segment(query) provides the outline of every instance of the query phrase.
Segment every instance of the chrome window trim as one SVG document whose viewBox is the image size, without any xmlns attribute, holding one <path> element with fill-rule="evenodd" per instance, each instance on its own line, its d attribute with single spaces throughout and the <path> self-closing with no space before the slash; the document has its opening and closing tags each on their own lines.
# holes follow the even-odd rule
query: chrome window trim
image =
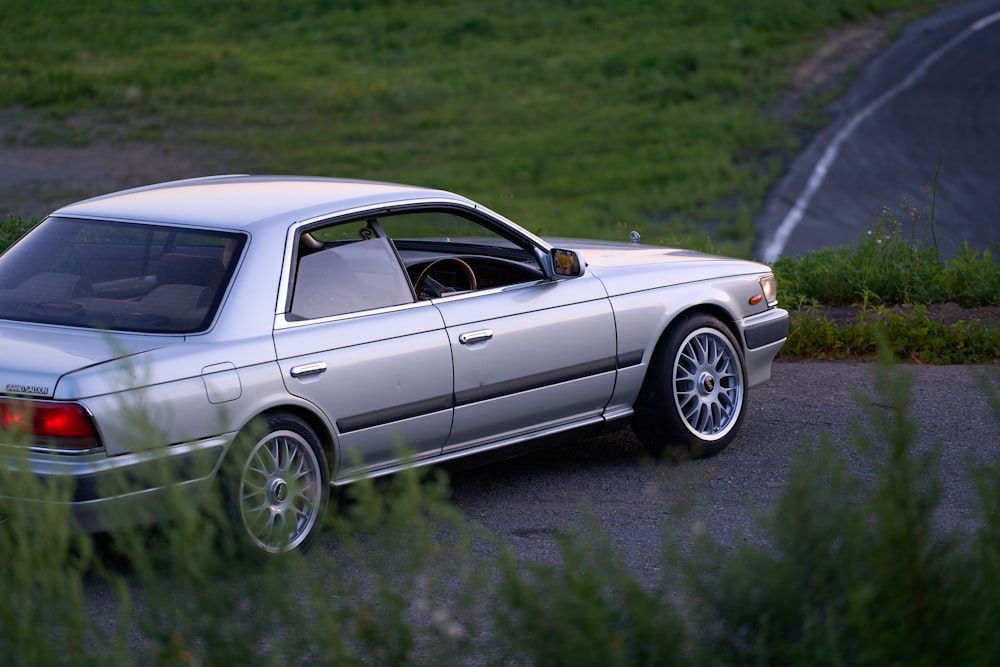
<svg viewBox="0 0 1000 667">
<path fill-rule="evenodd" d="M 374 205 L 368 205 L 312 217 L 290 225 L 287 232 L 275 312 L 276 318 L 285 315 L 290 307 L 290 296 L 289 289 L 299 234 L 303 229 L 323 223 L 335 224 L 344 223 L 369 217 L 376 217 L 413 207 L 432 207 L 437 206 L 458 211 L 465 211 L 473 218 L 486 218 L 513 231 L 531 245 L 548 252 L 549 246 L 540 238 L 523 229 L 511 221 L 487 208 L 463 201 L 442 197 L 426 197 L 401 200 Z M 374 311 L 362 311 L 368 313 Z"/>
<path fill-rule="evenodd" d="M 274 327 L 275 331 L 292 329 L 300 327 L 354 319 L 422 307 L 432 307 L 433 303 L 429 301 L 416 301 L 416 302 L 375 309 L 359 311 L 314 319 L 287 319 L 288 313 L 276 313 Z"/>
</svg>

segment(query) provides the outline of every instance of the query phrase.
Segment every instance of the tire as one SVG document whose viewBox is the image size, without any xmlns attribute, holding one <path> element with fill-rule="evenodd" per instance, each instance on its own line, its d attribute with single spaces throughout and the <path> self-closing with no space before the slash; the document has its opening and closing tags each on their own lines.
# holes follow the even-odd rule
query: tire
<svg viewBox="0 0 1000 667">
<path fill-rule="evenodd" d="M 654 352 L 640 396 L 635 407 L 633 430 L 643 444 L 654 457 L 669 455 L 674 458 L 701 458 L 719 453 L 735 438 L 744 419 L 747 403 L 747 377 L 742 349 L 729 329 L 716 318 L 705 314 L 695 314 L 684 317 L 670 328 Z"/>
<path fill-rule="evenodd" d="M 329 473 L 324 450 L 314 431 L 301 418 L 289 413 L 275 413 L 263 416 L 244 430 L 237 439 L 227 461 L 227 473 L 224 477 L 226 503 L 236 531 L 238 545 L 257 558 L 263 559 L 298 550 L 306 550 L 314 540 L 322 524 L 329 498 Z"/>
</svg>

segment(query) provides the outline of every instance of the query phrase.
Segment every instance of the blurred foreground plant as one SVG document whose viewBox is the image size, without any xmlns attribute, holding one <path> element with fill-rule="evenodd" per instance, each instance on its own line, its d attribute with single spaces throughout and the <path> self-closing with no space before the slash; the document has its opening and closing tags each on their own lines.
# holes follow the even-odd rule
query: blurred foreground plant
<svg viewBox="0 0 1000 667">
<path fill-rule="evenodd" d="M 982 503 L 981 523 L 972 531 L 937 521 L 942 485 L 936 447 L 919 444 L 917 423 L 910 416 L 909 370 L 887 364 L 875 367 L 875 394 L 860 398 L 866 414 L 852 436 L 866 466 L 864 476 L 848 470 L 844 452 L 827 437 L 795 458 L 787 485 L 766 523 L 770 544 L 725 549 L 703 534 L 689 552 L 667 541 L 660 586 L 641 585 L 608 537 L 593 523 L 555 535 L 560 558 L 548 564 L 526 562 L 494 536 L 468 523 L 448 501 L 444 477 L 411 470 L 380 481 L 364 480 L 339 493 L 327 529 L 312 552 L 287 554 L 264 565 L 242 559 L 234 548 L 228 518 L 213 495 L 196 504 L 182 492 L 164 499 L 172 519 L 154 527 L 119 529 L 96 539 L 74 532 L 64 503 L 71 489 L 41 487 L 8 450 L 0 480 L 2 495 L 35 493 L 49 501 L 25 509 L 4 503 L 7 521 L 0 525 L 0 655 L 11 665 L 506 665 L 771 665 L 998 664 L 1000 651 L 994 625 L 1000 608 L 1000 463 L 972 469 Z M 984 374 L 983 385 L 1000 422 L 998 377 Z M 105 608 L 109 596 L 120 609 L 112 619 Z"/>
<path fill-rule="evenodd" d="M 905 369 L 879 366 L 875 374 L 875 396 L 863 401 L 868 419 L 855 430 L 853 440 L 876 475 L 870 480 L 847 471 L 844 457 L 825 437 L 817 447 L 805 448 L 793 463 L 789 484 L 766 523 L 773 540 L 769 548 L 741 547 L 734 556 L 705 539 L 695 560 L 686 563 L 706 653 L 721 665 L 881 665 L 996 664 L 1000 647 L 993 631 L 998 606 L 1000 547 L 995 509 L 1000 501 L 1000 467 L 979 471 L 985 526 L 970 538 L 957 527 L 934 522 L 942 491 L 937 449 L 917 449 L 917 425 L 909 415 L 910 375 Z"/>
</svg>

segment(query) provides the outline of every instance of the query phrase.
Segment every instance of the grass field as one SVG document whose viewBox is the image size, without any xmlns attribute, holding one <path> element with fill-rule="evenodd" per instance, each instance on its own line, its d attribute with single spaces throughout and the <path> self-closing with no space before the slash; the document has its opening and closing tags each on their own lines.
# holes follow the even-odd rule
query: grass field
<svg viewBox="0 0 1000 667">
<path fill-rule="evenodd" d="M 769 111 L 786 90 L 793 65 L 814 50 L 828 30 L 887 13 L 900 23 L 942 3 L 929 0 L 519 0 L 493 4 L 442 0 L 423 3 L 387 0 L 176 0 L 5 0 L 0 9 L 0 107 L 25 107 L 54 119 L 34 142 L 87 142 L 92 138 L 59 122 L 86 112 L 125 128 L 122 136 L 230 151 L 239 170 L 334 175 L 402 181 L 462 191 L 540 233 L 616 237 L 637 228 L 649 242 L 707 244 L 731 254 L 746 255 L 751 247 L 752 219 L 802 133 Z"/>
</svg>

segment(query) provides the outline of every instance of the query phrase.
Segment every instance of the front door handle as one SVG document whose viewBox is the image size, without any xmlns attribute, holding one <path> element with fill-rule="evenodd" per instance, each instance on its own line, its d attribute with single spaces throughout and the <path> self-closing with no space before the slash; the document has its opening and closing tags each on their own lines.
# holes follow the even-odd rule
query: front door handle
<svg viewBox="0 0 1000 667">
<path fill-rule="evenodd" d="M 321 374 L 327 370 L 327 364 L 321 361 L 317 362 L 293 367 L 289 370 L 292 377 L 297 379 L 313 375 Z"/>
<path fill-rule="evenodd" d="M 459 336 L 459 342 L 464 345 L 469 345 L 490 340 L 493 336 L 493 331 L 489 329 L 479 331 L 464 333 Z"/>
</svg>

